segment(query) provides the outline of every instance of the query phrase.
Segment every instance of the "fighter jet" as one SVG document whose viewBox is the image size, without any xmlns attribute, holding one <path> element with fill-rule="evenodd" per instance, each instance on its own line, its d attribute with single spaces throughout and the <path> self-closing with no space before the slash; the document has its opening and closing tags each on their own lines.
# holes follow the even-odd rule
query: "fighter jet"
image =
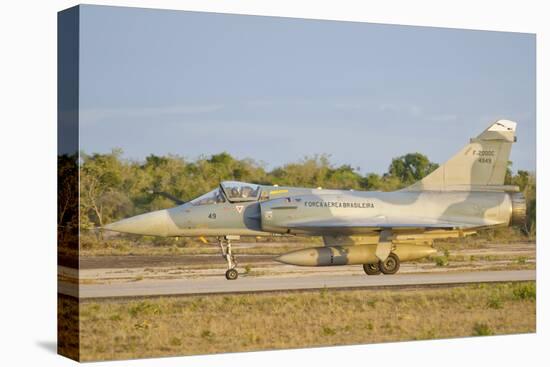
<svg viewBox="0 0 550 367">
<path fill-rule="evenodd" d="M 239 276 L 230 242 L 244 236 L 301 235 L 322 237 L 325 246 L 298 250 L 281 255 L 276 260 L 283 263 L 302 266 L 362 265 L 367 275 L 394 274 L 399 270 L 400 262 L 417 260 L 435 254 L 434 239 L 455 238 L 471 235 L 484 228 L 524 224 L 526 217 L 526 202 L 518 186 L 503 185 L 512 144 L 516 141 L 516 122 L 500 120 L 491 125 L 436 170 L 411 186 L 392 192 L 337 190 L 285 187 L 228 181 L 223 182 L 215 189 L 195 199 L 172 208 L 139 215 L 107 225 L 104 229 L 126 233 L 157 236 L 217 236 L 222 255 L 227 263 L 226 279 L 233 280 Z"/>
</svg>

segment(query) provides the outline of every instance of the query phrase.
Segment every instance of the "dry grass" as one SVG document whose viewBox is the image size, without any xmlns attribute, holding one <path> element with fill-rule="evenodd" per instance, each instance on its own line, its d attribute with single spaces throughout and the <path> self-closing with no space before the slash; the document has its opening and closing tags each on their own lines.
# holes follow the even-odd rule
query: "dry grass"
<svg viewBox="0 0 550 367">
<path fill-rule="evenodd" d="M 57 326 L 58 340 L 58 344 L 57 349 L 59 354 L 63 355 L 76 360 L 79 359 L 79 308 L 79 302 L 75 298 L 58 294 L 58 322 Z"/>
<path fill-rule="evenodd" d="M 313 292 L 214 296 L 171 297 L 146 300 L 91 302 L 81 303 L 81 360 L 125 359 L 131 358 L 228 352 L 396 341 L 471 336 L 535 332 L 535 282 L 502 284 L 465 286 L 447 289 L 429 289 L 382 291 L 367 290 L 349 291 L 326 290 Z"/>
</svg>

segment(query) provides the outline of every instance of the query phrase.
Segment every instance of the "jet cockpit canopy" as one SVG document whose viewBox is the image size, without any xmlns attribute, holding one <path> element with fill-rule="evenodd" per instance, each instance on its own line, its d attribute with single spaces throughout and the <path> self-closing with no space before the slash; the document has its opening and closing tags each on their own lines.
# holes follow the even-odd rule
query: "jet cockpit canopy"
<svg viewBox="0 0 550 367">
<path fill-rule="evenodd" d="M 198 197 L 190 201 L 191 205 L 196 206 L 215 204 L 223 203 L 226 201 L 225 200 L 222 193 L 221 192 L 220 188 L 216 188 L 216 189 L 209 192 Z"/>
<path fill-rule="evenodd" d="M 237 202 L 258 201 L 260 194 L 260 186 L 255 184 L 233 181 L 225 181 L 220 184 L 220 186 L 228 200 L 232 202 Z"/>
</svg>

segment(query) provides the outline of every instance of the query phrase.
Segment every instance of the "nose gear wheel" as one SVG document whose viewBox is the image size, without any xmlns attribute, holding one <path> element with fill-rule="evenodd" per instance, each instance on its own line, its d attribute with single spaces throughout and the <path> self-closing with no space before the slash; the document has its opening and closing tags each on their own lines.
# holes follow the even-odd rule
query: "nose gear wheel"
<svg viewBox="0 0 550 367">
<path fill-rule="evenodd" d="M 227 280 L 234 280 L 238 278 L 238 271 L 236 270 L 237 262 L 234 255 L 232 253 L 231 240 L 226 237 L 218 237 L 218 241 L 222 255 L 227 263 L 228 269 L 225 274 Z"/>
</svg>

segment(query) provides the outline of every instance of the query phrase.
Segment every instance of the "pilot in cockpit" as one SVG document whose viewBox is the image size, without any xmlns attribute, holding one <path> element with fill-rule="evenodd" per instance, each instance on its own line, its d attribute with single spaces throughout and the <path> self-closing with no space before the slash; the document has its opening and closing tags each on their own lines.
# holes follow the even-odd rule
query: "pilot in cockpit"
<svg viewBox="0 0 550 367">
<path fill-rule="evenodd" d="M 250 197 L 253 191 L 253 190 L 250 186 L 246 186 L 242 188 L 241 192 L 241 196 L 242 198 L 246 198 Z"/>
<path fill-rule="evenodd" d="M 231 187 L 231 196 L 232 198 L 236 198 L 240 197 L 239 189 L 237 187 L 233 187 L 232 189 Z"/>
</svg>

